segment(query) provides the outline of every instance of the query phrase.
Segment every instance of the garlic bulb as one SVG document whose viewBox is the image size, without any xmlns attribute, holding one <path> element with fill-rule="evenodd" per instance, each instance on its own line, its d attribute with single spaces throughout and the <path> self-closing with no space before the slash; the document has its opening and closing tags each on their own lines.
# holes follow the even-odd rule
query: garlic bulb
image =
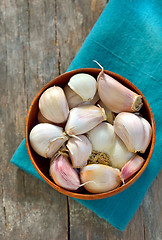
<svg viewBox="0 0 162 240">
<path fill-rule="evenodd" d="M 53 122 L 45 118 L 40 111 L 38 111 L 37 120 L 38 118 L 38 123 L 48 123 L 52 124 Z"/>
<path fill-rule="evenodd" d="M 92 100 L 96 92 L 97 87 L 97 83 L 95 78 L 92 76 L 88 74 L 84 73 L 78 73 L 71 77 L 69 83 L 68 81 L 68 86 L 84 100 L 82 101 L 87 101 Z"/>
<path fill-rule="evenodd" d="M 107 107 L 113 112 L 117 113 L 121 112 L 126 111 L 130 112 L 139 111 L 142 106 L 142 96 L 137 94 L 126 87 L 113 78 L 103 72 L 103 70 L 102 70 L 98 77 L 97 81 L 98 83 L 98 89 L 99 95 L 102 101 L 105 105 Z"/>
<path fill-rule="evenodd" d="M 117 135 L 115 138 L 114 144 L 109 155 L 109 159 L 112 167 L 120 169 L 132 158 L 135 154 L 129 151 L 128 150 L 125 145 L 122 141 Z"/>
<path fill-rule="evenodd" d="M 119 186 L 120 186 L 121 183 L 120 172 L 119 170 L 105 165 L 99 164 L 90 164 L 82 168 L 80 173 L 81 183 L 83 183 L 86 190 L 92 193 L 101 193 L 109 191 L 114 189 Z"/>
<path fill-rule="evenodd" d="M 80 168 L 87 164 L 87 161 L 90 155 L 91 155 L 92 149 L 92 145 L 86 136 L 82 135 L 78 135 L 79 139 L 73 138 L 73 137 L 68 140 L 66 147 L 68 148 L 70 157 L 72 162 L 72 166 L 75 168 Z"/>
<path fill-rule="evenodd" d="M 121 178 L 123 182 L 123 183 L 132 177 L 133 177 L 133 176 L 142 166 L 144 162 L 144 159 L 141 157 L 137 155 L 134 157 L 124 165 L 121 171 Z"/>
<path fill-rule="evenodd" d="M 50 167 L 50 171 L 49 169 L 50 175 L 56 184 L 68 190 L 77 190 L 80 186 L 80 180 L 78 175 L 76 171 L 73 169 L 68 160 L 68 157 L 63 155 L 61 155 L 51 160 Z"/>
<path fill-rule="evenodd" d="M 150 124 L 146 121 L 148 120 L 144 120 L 140 117 L 132 113 L 122 112 L 123 113 L 119 113 L 115 119 L 114 124 L 114 129 L 116 133 L 121 139 L 125 144 L 128 150 L 132 152 L 140 152 L 144 153 L 150 142 L 152 133 Z"/>
<path fill-rule="evenodd" d="M 103 108 L 104 108 L 106 116 L 107 116 L 107 120 L 110 124 L 114 125 L 113 124 L 115 118 L 115 115 L 112 111 L 108 110 L 110 109 L 106 107 L 100 99 L 98 102 L 98 105 L 102 107 Z"/>
<path fill-rule="evenodd" d="M 69 113 L 69 109 L 68 105 L 63 89 L 57 86 L 53 86 L 55 87 L 51 87 L 44 91 L 39 100 L 39 108 L 43 116 L 49 120 L 55 123 L 62 123 L 66 121 Z"/>
<path fill-rule="evenodd" d="M 87 133 L 88 137 L 90 140 L 92 144 L 92 149 L 99 152 L 103 152 L 109 155 L 114 144 L 115 140 L 115 136 L 114 127 L 110 124 L 106 122 L 103 122 L 91 130 Z"/>
<path fill-rule="evenodd" d="M 79 135 L 87 132 L 96 126 L 101 122 L 105 120 L 106 118 L 105 114 L 104 109 L 98 107 L 93 105 L 83 105 L 72 109 L 70 111 L 67 123 L 65 127 L 65 129 L 66 133 L 70 136 Z"/>
<path fill-rule="evenodd" d="M 41 123 L 37 125 L 31 130 L 29 137 L 30 141 L 30 143 L 35 152 L 39 154 L 41 156 L 47 158 L 51 158 L 63 144 L 68 138 L 65 133 L 64 133 L 62 128 L 51 124 L 45 123 Z"/>
<path fill-rule="evenodd" d="M 65 96 L 66 96 L 69 107 L 69 109 L 71 109 L 77 106 L 82 103 L 83 103 L 83 99 L 77 94 L 67 85 L 64 87 Z"/>
</svg>

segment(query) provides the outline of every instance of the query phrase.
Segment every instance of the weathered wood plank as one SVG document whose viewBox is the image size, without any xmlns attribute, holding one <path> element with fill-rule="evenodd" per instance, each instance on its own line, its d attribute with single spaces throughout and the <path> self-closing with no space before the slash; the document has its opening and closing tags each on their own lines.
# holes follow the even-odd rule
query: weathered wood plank
<svg viewBox="0 0 162 240">
<path fill-rule="evenodd" d="M 28 107 L 35 95 L 43 85 L 55 76 L 59 74 L 58 67 L 54 68 L 57 63 L 55 40 L 55 1 L 23 1 L 7 0 L 1 2 L 1 33 L 3 33 L 1 40 L 1 72 L 0 76 L 1 102 L 1 117 L 0 121 L 3 128 L 1 129 L 2 141 L 0 146 L 0 150 L 2 154 L 0 166 L 1 176 L 1 191 L 0 204 L 1 202 L 0 218 L 2 221 L 0 228 L 1 239 L 47 239 L 55 237 L 57 239 L 67 239 L 67 203 L 66 198 L 52 189 L 44 183 L 34 178 L 11 165 L 9 161 L 16 148 L 24 136 L 24 125 Z"/>
</svg>

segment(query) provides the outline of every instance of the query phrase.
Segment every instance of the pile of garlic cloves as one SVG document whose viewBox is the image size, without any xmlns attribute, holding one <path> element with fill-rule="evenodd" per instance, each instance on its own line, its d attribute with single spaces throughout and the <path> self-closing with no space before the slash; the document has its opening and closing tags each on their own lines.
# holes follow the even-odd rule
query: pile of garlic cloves
<svg viewBox="0 0 162 240">
<path fill-rule="evenodd" d="M 72 76 L 67 84 L 62 88 L 58 86 L 51 87 L 44 91 L 39 100 L 38 124 L 34 126 L 30 133 L 29 138 L 31 146 L 36 153 L 45 158 L 50 158 L 50 166 L 49 173 L 54 182 L 59 186 L 68 190 L 73 191 L 83 187 L 90 193 L 101 193 L 113 190 L 131 179 L 143 165 L 145 160 L 141 156 L 146 150 L 151 140 L 152 130 L 150 123 L 142 117 L 139 111 L 142 106 L 142 97 L 124 86 L 116 80 L 105 73 L 103 68 L 96 80 L 94 77 L 86 73 L 80 73 Z"/>
</svg>

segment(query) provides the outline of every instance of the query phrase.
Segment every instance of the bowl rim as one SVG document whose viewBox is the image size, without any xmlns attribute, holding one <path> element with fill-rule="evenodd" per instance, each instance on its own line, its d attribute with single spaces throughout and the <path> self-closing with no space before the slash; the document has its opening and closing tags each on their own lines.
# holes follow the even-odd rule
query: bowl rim
<svg viewBox="0 0 162 240">
<path fill-rule="evenodd" d="M 74 75 L 75 74 L 83 72 L 87 73 L 92 71 L 96 73 L 94 74 L 100 74 L 98 73 L 102 70 L 101 69 L 95 68 L 80 68 L 82 69 L 78 69 L 66 72 L 58 76 L 47 83 L 37 94 L 34 98 L 30 106 L 26 117 L 25 126 L 25 141 L 28 154 L 31 161 L 35 168 L 38 173 L 43 179 L 46 182 L 52 187 L 59 192 L 67 196 L 79 199 L 88 200 L 94 200 L 106 198 L 113 196 L 123 191 L 132 185 L 142 174 L 146 168 L 151 158 L 154 149 L 156 132 L 155 123 L 154 117 L 150 106 L 145 97 L 139 89 L 131 82 L 127 79 L 118 74 L 115 73 L 111 71 L 105 70 L 103 71 L 107 74 L 111 76 L 116 77 L 122 80 L 123 83 L 125 83 L 134 89 L 134 91 L 141 95 L 148 109 L 148 111 L 151 117 L 151 121 L 150 123 L 152 127 L 152 135 L 151 144 L 148 156 L 140 170 L 127 182 L 123 185 L 112 190 L 107 192 L 94 194 L 85 194 L 73 192 L 60 187 L 44 175 L 37 165 L 31 153 L 30 148 L 28 128 L 29 117 L 32 110 L 32 108 L 35 102 L 46 89 L 50 87 L 51 83 L 51 82 L 59 80 L 60 76 L 64 76 L 69 75 L 69 73 Z"/>
</svg>

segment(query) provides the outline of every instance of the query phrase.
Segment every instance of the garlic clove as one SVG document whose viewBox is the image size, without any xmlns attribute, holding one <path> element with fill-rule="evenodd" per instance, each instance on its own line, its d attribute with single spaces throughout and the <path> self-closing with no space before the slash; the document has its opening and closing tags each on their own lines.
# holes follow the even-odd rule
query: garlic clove
<svg viewBox="0 0 162 240">
<path fill-rule="evenodd" d="M 69 109 L 71 109 L 77 106 L 82 103 L 83 103 L 83 99 L 77 94 L 76 94 L 67 84 L 64 88 L 65 95 L 67 99 L 69 107 Z"/>
<path fill-rule="evenodd" d="M 112 167 L 120 169 L 132 158 L 135 154 L 129 151 L 128 150 L 124 143 L 122 141 L 117 135 L 115 138 L 115 141 L 113 146 L 109 155 L 109 159 Z"/>
<path fill-rule="evenodd" d="M 68 140 L 68 138 L 62 128 L 51 124 L 45 123 L 39 123 L 41 124 L 37 124 L 31 131 L 29 137 L 30 143 L 35 152 L 39 154 L 41 156 L 47 158 L 51 158 L 63 144 L 64 142 Z"/>
<path fill-rule="evenodd" d="M 148 124 L 144 126 L 143 123 L 144 122 L 148 120 L 143 121 L 140 117 L 135 114 L 126 112 L 122 112 L 117 115 L 114 122 L 114 129 L 116 133 L 121 139 L 124 143 L 129 151 L 134 152 L 144 152 L 146 149 L 150 141 L 151 137 L 151 131 L 149 125 L 150 124 Z M 147 135 L 148 133 L 148 137 Z M 146 143 L 147 141 L 147 145 Z"/>
<path fill-rule="evenodd" d="M 124 165 L 121 171 L 121 178 L 124 184 L 128 179 L 129 179 L 134 176 L 134 175 L 142 166 L 144 162 L 144 159 L 141 157 L 137 155 L 136 155 Z"/>
<path fill-rule="evenodd" d="M 116 133 L 121 139 L 124 143 L 129 151 L 134 152 L 140 151 L 143 140 L 144 131 L 142 123 L 140 119 L 137 115 L 131 113 L 123 112 L 117 115 L 114 122 L 114 129 Z"/>
<path fill-rule="evenodd" d="M 81 181 L 84 185 L 84 187 L 88 192 L 95 193 L 101 193 L 105 192 L 110 191 L 121 185 L 120 171 L 119 170 L 105 165 L 99 164 L 89 164 L 81 169 L 80 175 Z"/>
<path fill-rule="evenodd" d="M 86 136 L 82 135 L 78 135 L 79 139 L 73 138 L 73 137 L 68 140 L 66 147 L 68 148 L 70 157 L 71 159 L 73 168 L 80 168 L 86 165 L 88 159 L 91 154 L 92 150 L 92 145 Z"/>
<path fill-rule="evenodd" d="M 85 102 L 83 103 L 86 104 L 95 105 L 99 100 L 99 98 L 100 100 L 99 95 L 97 90 L 96 93 L 93 98 L 92 100 Z"/>
<path fill-rule="evenodd" d="M 92 144 L 92 149 L 99 152 L 103 152 L 109 155 L 113 146 L 113 145 L 115 141 L 115 136 L 114 127 L 110 124 L 106 122 L 102 122 L 87 133 L 89 139 Z"/>
<path fill-rule="evenodd" d="M 79 135 L 87 132 L 96 126 L 103 121 L 106 120 L 105 112 L 104 109 L 98 107 L 93 105 L 83 105 L 75 108 L 71 109 L 69 115 L 65 128 L 66 133 L 70 136 Z"/>
<path fill-rule="evenodd" d="M 37 120 L 38 118 L 38 123 L 47 123 L 54 124 L 52 123 L 54 122 L 50 121 L 44 117 L 40 111 L 38 111 Z"/>
<path fill-rule="evenodd" d="M 70 81 L 68 82 L 68 86 L 84 100 L 82 101 L 87 101 L 92 100 L 96 92 L 97 87 L 97 83 L 95 78 L 92 76 L 88 74 L 84 73 L 78 73 L 80 74 L 76 74 L 70 78 Z"/>
<path fill-rule="evenodd" d="M 76 171 L 74 170 L 69 162 L 68 157 L 63 155 L 61 155 L 51 160 L 49 174 L 50 172 L 50 175 L 56 184 L 68 190 L 77 190 L 80 186 L 80 180 L 78 175 Z"/>
<path fill-rule="evenodd" d="M 43 116 L 49 120 L 55 123 L 62 123 L 66 121 L 69 113 L 69 109 L 68 105 L 63 89 L 57 86 L 53 86 L 53 87 L 48 88 L 41 96 L 39 100 L 39 108 Z"/>
<path fill-rule="evenodd" d="M 125 111 L 131 112 L 138 111 L 140 110 L 143 104 L 142 103 L 142 96 L 137 94 L 126 87 L 113 78 L 106 74 L 105 74 L 103 70 L 102 70 L 98 76 L 97 80 L 98 84 L 98 92 L 100 97 L 102 101 L 105 105 L 107 107 L 113 112 L 117 113 Z"/>
<path fill-rule="evenodd" d="M 98 101 L 98 105 L 102 107 L 103 108 L 104 108 L 106 116 L 107 116 L 107 120 L 110 124 L 114 125 L 113 124 L 115 118 L 115 115 L 110 109 L 106 107 L 104 103 L 100 100 Z"/>
<path fill-rule="evenodd" d="M 150 124 L 147 120 L 142 117 L 139 116 L 139 117 L 141 120 L 143 124 L 144 131 L 144 135 L 142 144 L 140 152 L 143 153 L 145 152 L 151 140 L 152 133 L 152 129 Z"/>
</svg>

